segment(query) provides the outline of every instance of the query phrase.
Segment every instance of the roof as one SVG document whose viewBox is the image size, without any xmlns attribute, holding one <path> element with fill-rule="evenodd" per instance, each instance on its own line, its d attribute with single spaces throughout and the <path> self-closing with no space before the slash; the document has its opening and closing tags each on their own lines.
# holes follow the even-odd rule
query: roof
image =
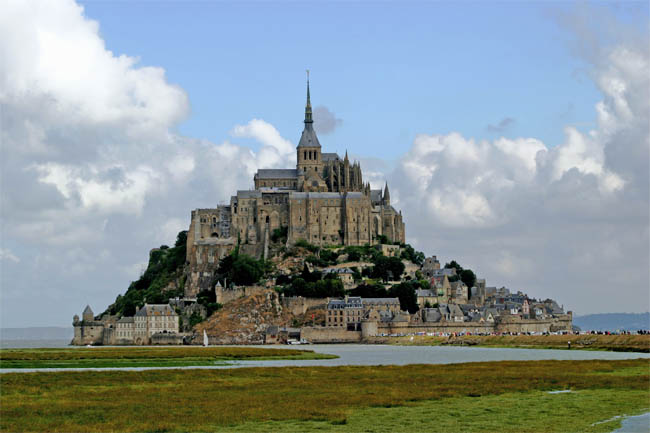
<svg viewBox="0 0 650 433">
<path fill-rule="evenodd" d="M 293 179 L 297 178 L 297 169 L 258 169 L 256 176 L 259 179 Z"/>
<path fill-rule="evenodd" d="M 261 198 L 261 191 L 255 190 L 238 190 L 237 193 L 237 197 L 240 198 Z"/>
<path fill-rule="evenodd" d="M 290 198 L 301 199 L 308 199 L 306 198 L 312 199 L 316 198 L 333 199 L 341 199 L 343 196 L 343 194 L 338 192 L 298 192 L 290 191 Z"/>
<path fill-rule="evenodd" d="M 303 147 L 321 147 L 315 131 L 311 123 L 305 123 L 305 127 L 302 133 L 298 146 L 298 148 Z"/>
<path fill-rule="evenodd" d="M 321 271 L 326 274 L 330 273 L 335 274 L 353 274 L 354 272 L 349 268 L 326 268 Z"/>
<path fill-rule="evenodd" d="M 371 190 L 370 195 L 372 203 L 373 202 L 380 202 L 382 199 L 382 192 L 379 188 L 379 190 Z"/>
<path fill-rule="evenodd" d="M 84 310 L 82 314 L 84 315 L 89 314 L 95 315 L 94 314 L 92 310 L 89 305 L 87 305 Z"/>
<path fill-rule="evenodd" d="M 132 317 L 122 317 L 116 322 L 121 323 L 132 323 L 134 322 L 134 318 Z"/>
<path fill-rule="evenodd" d="M 340 158 L 338 154 L 336 153 L 321 153 L 321 159 L 324 163 L 325 162 L 332 160 L 340 160 Z"/>
<path fill-rule="evenodd" d="M 363 298 L 363 303 L 366 304 L 399 304 L 399 298 Z"/>
<path fill-rule="evenodd" d="M 347 192 L 346 194 L 346 198 L 362 198 L 363 196 L 364 195 L 360 192 Z"/>
<path fill-rule="evenodd" d="M 160 315 L 171 315 L 175 316 L 176 312 L 173 310 L 169 304 L 146 304 L 134 315 L 137 317 L 149 316 Z"/>
<path fill-rule="evenodd" d="M 416 296 L 419 297 L 431 297 L 436 296 L 433 292 L 432 290 L 421 289 L 417 289 L 416 292 Z"/>
</svg>

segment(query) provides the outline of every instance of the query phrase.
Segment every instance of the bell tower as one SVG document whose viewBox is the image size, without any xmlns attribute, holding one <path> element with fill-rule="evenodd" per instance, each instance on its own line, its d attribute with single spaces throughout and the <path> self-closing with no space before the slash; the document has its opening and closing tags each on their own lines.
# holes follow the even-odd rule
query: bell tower
<svg viewBox="0 0 650 433">
<path fill-rule="evenodd" d="M 305 110 L 304 128 L 297 149 L 297 169 L 303 171 L 306 177 L 315 172 L 318 176 L 323 176 L 323 168 L 321 151 L 321 147 L 315 131 L 313 127 L 312 109 L 310 99 L 309 76 L 309 72 L 307 69 L 307 100 Z"/>
</svg>

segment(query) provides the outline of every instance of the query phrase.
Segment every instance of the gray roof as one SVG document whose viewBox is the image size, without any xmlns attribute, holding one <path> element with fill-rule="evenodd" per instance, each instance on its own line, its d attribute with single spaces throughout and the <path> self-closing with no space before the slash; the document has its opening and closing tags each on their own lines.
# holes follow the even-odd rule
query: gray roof
<svg viewBox="0 0 650 433">
<path fill-rule="evenodd" d="M 240 198 L 261 198 L 261 191 L 255 190 L 238 190 L 237 193 L 237 197 Z"/>
<path fill-rule="evenodd" d="M 92 310 L 89 305 L 87 305 L 84 310 L 82 314 L 84 315 L 89 314 L 95 315 L 94 314 Z"/>
<path fill-rule="evenodd" d="M 298 146 L 298 148 L 303 147 L 321 147 L 315 131 L 311 123 L 305 123 L 305 127 L 302 133 Z"/>
<path fill-rule="evenodd" d="M 382 199 L 382 192 L 379 188 L 379 190 L 371 190 L 370 195 L 372 203 L 373 202 L 380 202 Z"/>
<path fill-rule="evenodd" d="M 362 198 L 363 196 L 364 195 L 360 192 L 347 192 L 346 197 L 347 198 Z"/>
<path fill-rule="evenodd" d="M 324 268 L 322 272 L 326 274 L 328 273 L 339 274 L 353 274 L 353 271 L 349 268 Z"/>
<path fill-rule="evenodd" d="M 399 298 L 363 298 L 363 303 L 366 304 L 399 304 Z"/>
<path fill-rule="evenodd" d="M 292 198 L 301 199 L 305 199 L 307 198 L 312 199 L 316 198 L 333 199 L 341 199 L 344 194 L 337 192 L 295 192 L 291 191 L 289 196 Z"/>
<path fill-rule="evenodd" d="M 419 297 L 433 297 L 437 295 L 435 294 L 434 294 L 432 290 L 418 289 L 416 291 L 416 296 Z"/>
<path fill-rule="evenodd" d="M 167 304 L 146 304 L 134 315 L 140 317 L 144 316 L 163 315 L 170 315 L 175 316 L 176 314 L 174 310 Z"/>
<path fill-rule="evenodd" d="M 340 158 L 338 154 L 336 153 L 321 153 L 321 158 L 323 162 L 326 162 L 332 160 L 340 160 Z"/>
<path fill-rule="evenodd" d="M 256 176 L 259 179 L 293 179 L 297 178 L 297 169 L 258 169 Z"/>
<path fill-rule="evenodd" d="M 134 321 L 134 317 L 123 317 L 118 320 L 118 323 L 133 323 Z"/>
</svg>

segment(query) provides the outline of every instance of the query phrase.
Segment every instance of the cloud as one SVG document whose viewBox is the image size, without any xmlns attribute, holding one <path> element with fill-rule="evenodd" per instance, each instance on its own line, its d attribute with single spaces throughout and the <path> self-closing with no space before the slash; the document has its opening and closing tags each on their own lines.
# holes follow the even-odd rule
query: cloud
<svg viewBox="0 0 650 433">
<path fill-rule="evenodd" d="M 294 146 L 271 125 L 260 118 L 232 128 L 232 141 L 217 143 L 193 139 L 173 132 L 189 112 L 189 100 L 183 89 L 167 81 L 164 69 L 141 64 L 138 58 L 108 52 L 99 33 L 99 24 L 84 16 L 84 8 L 69 0 L 55 2 L 5 1 L 0 19 L 0 89 L 2 158 L 0 164 L 2 212 L 1 239 L 16 248 L 2 250 L 3 263 L 12 262 L 1 272 L 2 326 L 31 325 L 34 317 L 42 317 L 42 324 L 63 323 L 91 300 L 97 311 L 105 307 L 139 275 L 140 265 L 152 247 L 174 243 L 178 231 L 188 226 L 191 209 L 225 203 L 236 190 L 252 186 L 252 174 L 260 167 L 286 167 L 296 163 Z M 236 143 L 239 138 L 251 139 L 260 143 L 259 152 Z M 29 304 L 33 315 L 24 315 Z M 32 302 L 36 295 L 44 302 Z"/>
<path fill-rule="evenodd" d="M 488 284 L 505 285 L 544 297 L 553 297 L 577 312 L 648 310 L 650 302 L 647 286 L 647 265 L 650 260 L 649 242 L 649 205 L 650 94 L 649 53 L 646 45 L 633 43 L 589 44 L 588 57 L 589 73 L 604 97 L 595 106 L 596 126 L 586 133 L 566 126 L 564 142 L 557 146 L 549 146 L 534 138 L 476 140 L 456 134 L 419 134 L 393 172 L 387 174 L 392 193 L 400 197 L 395 207 L 401 207 L 407 226 L 407 239 L 426 251 L 479 270 L 479 274 L 488 278 Z"/>
<path fill-rule="evenodd" d="M 502 133 L 509 129 L 509 128 L 516 123 L 515 119 L 510 117 L 505 117 L 499 122 L 495 125 L 489 123 L 486 128 L 488 132 L 497 133 Z"/>
<path fill-rule="evenodd" d="M 138 277 L 150 249 L 161 244 L 173 244 L 177 231 L 188 226 L 191 209 L 227 202 L 236 190 L 252 187 L 252 176 L 259 167 L 292 167 L 295 163 L 295 146 L 262 118 L 233 126 L 228 139 L 217 144 L 176 134 L 176 126 L 189 115 L 189 99 L 183 90 L 167 80 L 164 69 L 141 64 L 137 58 L 109 52 L 99 34 L 99 24 L 84 16 L 83 8 L 72 1 L 53 2 L 5 1 L 0 19 L 0 99 L 2 113 L 0 175 L 2 270 L 0 274 L 2 326 L 64 324 L 88 302 L 99 312 Z M 554 148 L 533 137 L 478 140 L 454 132 L 420 131 L 401 158 L 393 162 L 360 155 L 365 179 L 378 189 L 388 179 L 393 205 L 402 211 L 407 224 L 407 239 L 418 248 L 475 269 L 492 284 L 524 289 L 536 296 L 553 297 L 578 312 L 648 309 L 647 278 L 649 228 L 648 131 L 649 114 L 648 46 L 627 40 L 615 45 L 588 44 L 589 75 L 604 97 L 595 107 L 596 127 L 585 133 L 567 125 L 564 142 Z M 333 131 L 342 121 L 324 107 L 317 107 L 314 116 L 320 132 Z M 260 144 L 257 152 L 239 142 L 251 140 Z"/>
<path fill-rule="evenodd" d="M 328 108 L 322 105 L 314 107 L 313 115 L 314 123 L 314 127 L 318 133 L 323 134 L 328 134 L 333 132 L 343 123 L 342 119 L 336 117 L 335 113 L 331 112 Z"/>
<path fill-rule="evenodd" d="M 18 263 L 20 262 L 20 258 L 13 254 L 9 249 L 1 248 L 0 249 L 0 261 L 6 260 L 11 262 Z"/>
</svg>

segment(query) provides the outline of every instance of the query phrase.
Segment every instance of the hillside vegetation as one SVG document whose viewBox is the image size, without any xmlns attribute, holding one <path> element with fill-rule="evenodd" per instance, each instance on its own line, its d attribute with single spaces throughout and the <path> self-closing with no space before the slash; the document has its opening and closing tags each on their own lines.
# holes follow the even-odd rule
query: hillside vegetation
<svg viewBox="0 0 650 433">
<path fill-rule="evenodd" d="M 181 231 L 177 237 L 174 247 L 164 245 L 151 251 L 147 268 L 137 281 L 132 282 L 124 295 L 118 295 L 114 303 L 108 307 L 104 314 L 124 316 L 134 316 L 137 307 L 142 307 L 145 303 L 154 304 L 167 303 L 171 298 L 183 295 L 185 279 L 184 274 L 184 267 L 186 259 L 186 249 L 187 231 Z"/>
</svg>

